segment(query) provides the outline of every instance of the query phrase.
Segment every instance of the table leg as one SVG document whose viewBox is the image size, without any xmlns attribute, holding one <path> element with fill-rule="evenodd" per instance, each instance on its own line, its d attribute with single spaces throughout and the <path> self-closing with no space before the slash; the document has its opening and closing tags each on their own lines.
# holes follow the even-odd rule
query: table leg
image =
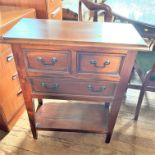
<svg viewBox="0 0 155 155">
<path fill-rule="evenodd" d="M 128 52 L 128 53 L 125 59 L 126 59 L 122 69 L 120 75 L 120 80 L 116 91 L 115 94 L 110 110 L 109 115 L 108 127 L 108 131 L 105 141 L 107 143 L 109 143 L 111 139 L 113 131 L 116 121 L 120 108 L 123 97 L 127 87 L 131 72 L 132 72 L 132 70 L 135 60 L 136 56 L 136 52 Z"/>
<path fill-rule="evenodd" d="M 37 139 L 37 134 L 35 120 L 35 111 L 34 104 L 32 100 L 32 93 L 31 86 L 28 79 L 26 78 L 25 71 L 26 66 L 25 65 L 24 55 L 22 51 L 20 46 L 18 45 L 12 45 L 12 49 L 14 56 L 15 61 L 17 65 L 16 64 L 17 69 L 20 82 L 22 90 L 26 90 L 27 91 L 23 91 L 24 102 L 25 102 L 26 107 L 28 115 L 28 116 L 30 123 L 31 129 L 33 136 L 34 139 Z"/>
</svg>

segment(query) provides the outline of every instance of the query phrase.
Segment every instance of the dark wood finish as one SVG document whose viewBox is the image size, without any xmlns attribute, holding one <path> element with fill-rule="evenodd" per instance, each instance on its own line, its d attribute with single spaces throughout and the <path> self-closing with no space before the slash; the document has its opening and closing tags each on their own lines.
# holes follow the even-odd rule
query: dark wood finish
<svg viewBox="0 0 155 155">
<path fill-rule="evenodd" d="M 78 67 L 78 72 L 81 73 L 87 73 L 104 74 L 119 74 L 121 67 L 121 66 L 123 59 L 124 58 L 122 54 L 109 54 L 108 51 L 106 55 L 106 51 L 102 51 L 104 52 L 104 54 L 95 52 L 93 53 L 86 52 L 88 53 L 84 52 L 79 52 L 78 55 L 78 63 L 77 61 Z"/>
<path fill-rule="evenodd" d="M 75 80 L 67 78 L 30 78 L 30 81 L 32 85 L 32 89 L 34 92 L 35 93 L 39 92 L 42 93 L 50 93 L 52 96 L 52 93 L 55 93 L 55 96 L 60 95 L 58 94 L 64 95 L 64 94 L 69 96 L 70 95 L 77 95 L 81 96 L 90 95 L 95 97 L 96 96 L 101 96 L 105 97 L 106 96 L 113 97 L 115 90 L 116 84 L 118 83 L 112 83 L 104 81 L 100 82 L 88 81 L 85 82 L 80 80 Z"/>
<path fill-rule="evenodd" d="M 30 8 L 35 8 L 36 10 L 36 11 L 37 18 L 48 19 L 46 18 L 53 19 L 62 19 L 62 4 L 61 0 L 6 0 L 8 1 L 4 0 L 0 0 L 0 5 L 16 6 Z"/>
<path fill-rule="evenodd" d="M 106 130 L 106 142 L 109 143 L 112 135 L 113 130 L 120 107 L 122 98 L 124 94 L 136 56 L 136 50 L 148 50 L 148 49 L 144 41 L 136 31 L 132 25 L 127 24 L 105 23 L 90 23 L 57 21 L 35 20 L 24 19 L 19 22 L 12 30 L 3 36 L 6 42 L 12 43 L 13 50 L 21 84 L 31 126 L 32 133 L 34 138 L 37 138 L 36 128 L 47 129 L 51 128 L 51 121 L 47 120 L 46 121 L 45 116 L 52 118 L 48 115 L 53 115 L 59 111 L 51 110 L 44 103 L 35 114 L 32 98 L 50 98 L 78 100 L 89 100 L 100 101 L 98 105 L 94 105 L 100 107 L 101 102 L 105 102 L 105 106 L 108 110 L 109 103 L 111 103 L 110 109 L 108 115 L 109 117 L 108 122 L 108 126 Z M 46 73 L 40 68 L 30 70 L 27 63 L 28 55 L 33 50 L 37 58 L 38 50 L 45 50 L 47 61 L 51 59 L 51 54 L 49 57 L 47 50 L 51 51 L 52 55 L 55 50 L 59 56 L 63 51 L 69 51 L 71 56 L 68 60 L 70 65 L 70 70 L 67 74 L 62 71 L 58 72 L 54 70 L 50 73 Z M 100 119 L 90 117 L 95 127 L 91 128 L 92 125 L 84 124 L 82 120 L 82 126 L 80 126 L 76 123 L 72 123 L 72 127 L 67 119 L 61 123 L 56 120 L 52 121 L 57 126 L 52 126 L 53 130 L 63 130 L 71 129 L 74 131 L 81 131 L 85 132 L 89 130 L 98 131 L 98 126 L 94 121 Z M 91 109 L 93 108 L 93 114 L 98 115 L 99 109 L 92 106 L 86 106 L 86 111 L 83 111 L 83 105 L 74 105 L 78 110 L 80 115 L 80 109 L 84 112 L 86 117 L 89 117 Z M 64 119 L 70 115 L 72 116 L 71 109 L 67 115 L 65 105 L 61 105 L 65 110 L 65 116 L 60 114 Z M 89 57 L 99 61 L 95 66 L 94 63 L 89 64 L 84 62 L 86 61 L 90 62 Z M 82 67 L 83 73 L 79 75 L 79 63 Z M 23 31 L 20 26 L 25 24 L 27 31 Z M 87 72 L 86 68 L 94 74 L 82 74 Z M 118 66 L 113 70 L 109 65 Z M 110 70 L 102 69 L 103 65 L 104 65 Z M 36 121 L 41 122 L 40 127 L 36 123 Z M 59 107 L 56 105 L 51 105 L 51 107 Z M 31 29 L 37 24 L 36 29 Z M 109 60 L 112 62 L 107 61 L 105 65 L 105 60 Z M 67 110 L 72 105 L 68 105 Z M 24 54 L 26 50 L 27 54 Z M 116 59 L 112 58 L 116 56 Z M 118 78 L 113 78 L 115 76 Z M 93 65 L 93 67 L 89 66 Z"/>
<path fill-rule="evenodd" d="M 24 50 L 25 54 L 25 56 L 27 59 L 25 60 L 27 64 L 27 68 L 30 70 L 39 70 L 43 72 L 51 72 L 55 71 L 60 72 L 69 72 L 70 70 L 70 65 L 71 55 L 69 51 L 61 51 L 43 50 Z"/>
<path fill-rule="evenodd" d="M 10 44 L 8 44 L 0 43 L 0 79 L 1 77 L 0 84 L 0 129 L 2 129 L 6 131 L 9 131 L 13 126 L 15 124 L 19 117 L 23 112 L 25 108 L 24 103 L 22 92 L 20 87 L 19 80 L 15 65 L 14 59 L 11 48 Z M 34 18 L 35 16 L 35 10 L 33 9 L 27 9 L 16 7 L 0 6 L 1 21 L 0 24 L 0 41 L 3 42 L 2 35 L 6 32 L 20 19 L 24 17 L 30 18 Z"/>
<path fill-rule="evenodd" d="M 63 16 L 62 18 L 64 19 L 62 20 L 73 20 L 78 21 L 78 13 L 75 12 L 67 8 L 63 8 L 62 10 L 63 14 L 62 12 Z"/>
<path fill-rule="evenodd" d="M 147 51 L 148 49 L 145 42 L 131 24 L 109 23 L 97 23 L 83 22 L 79 22 L 75 24 L 72 24 L 75 22 L 59 21 L 51 21 L 39 19 L 33 20 L 35 19 L 22 19 L 22 21 L 17 24 L 14 28 L 14 31 L 9 31 L 5 36 L 5 43 L 6 41 L 7 43 L 6 38 L 8 42 L 15 43 L 16 43 L 19 39 L 20 43 L 25 43 L 26 39 L 31 40 L 31 44 L 33 44 L 37 41 L 38 44 L 39 43 L 38 47 L 42 42 L 42 45 L 47 45 L 51 44 L 57 47 L 54 49 L 62 48 L 63 46 L 63 49 L 68 49 L 68 45 L 70 45 L 71 46 L 73 50 L 77 50 L 76 46 L 75 45 L 79 46 L 78 51 L 82 50 L 87 51 L 87 49 L 92 50 L 99 51 L 98 49 L 110 51 L 111 50 L 116 52 L 114 53 L 121 53 L 125 54 L 127 49 L 130 50 L 135 50 L 133 49 L 141 50 L 145 50 Z M 19 34 L 19 29 L 21 28 L 22 24 L 29 22 L 31 23 L 26 26 L 27 30 L 28 31 L 21 31 L 20 29 L 20 33 Z M 12 37 L 13 38 L 8 38 L 6 37 L 11 35 Z M 61 40 L 63 44 L 59 45 L 59 43 Z M 90 42 L 92 48 L 90 49 Z M 33 30 L 32 27 L 36 27 Z M 29 46 L 30 49 L 33 46 Z M 126 31 L 127 28 L 129 32 Z M 133 37 L 131 40 L 131 36 Z M 45 47 L 45 49 L 47 48 L 49 47 Z M 37 27 L 34 26 L 37 25 Z M 62 33 L 57 33 L 60 32 Z M 26 44 L 21 44 L 24 45 Z M 42 47 L 41 45 L 40 48 Z"/>
<path fill-rule="evenodd" d="M 98 3 L 91 2 L 90 0 L 79 0 L 79 14 L 78 12 L 79 16 L 79 20 L 82 21 L 82 2 L 90 11 L 94 11 L 93 20 L 93 21 L 97 21 L 97 12 L 99 11 L 103 11 L 104 13 L 104 21 L 108 22 L 112 21 L 112 12 L 110 6 L 107 5 L 103 3 L 98 4 Z"/>
<path fill-rule="evenodd" d="M 111 110 L 111 115 L 109 117 L 109 121 L 110 123 L 108 125 L 108 132 L 106 140 L 107 143 L 109 143 L 111 138 L 115 123 L 116 123 L 117 116 L 121 105 L 121 102 L 123 98 L 124 92 L 126 91 L 127 85 L 126 83 L 128 83 L 130 76 L 133 66 L 133 65 L 130 64 L 134 64 L 136 55 L 136 52 L 128 52 L 128 54 L 126 56 L 121 72 L 121 76 L 120 83 L 118 85 L 117 90 L 115 94 L 114 99 L 112 103 Z"/>
<path fill-rule="evenodd" d="M 87 132 L 102 133 L 106 133 L 105 129 L 106 129 L 107 124 L 106 123 L 108 118 L 106 118 L 106 113 L 108 112 L 108 108 L 106 109 L 105 110 L 104 105 L 94 104 L 85 104 L 76 103 L 78 104 L 70 103 L 63 104 L 53 103 L 47 103 L 38 110 L 36 114 L 36 127 L 37 129 L 48 130 L 63 131 L 82 132 Z"/>
</svg>

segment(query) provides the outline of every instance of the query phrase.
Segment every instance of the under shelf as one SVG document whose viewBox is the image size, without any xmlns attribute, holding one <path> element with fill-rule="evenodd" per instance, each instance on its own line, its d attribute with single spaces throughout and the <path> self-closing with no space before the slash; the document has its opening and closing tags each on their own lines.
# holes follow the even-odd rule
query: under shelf
<svg viewBox="0 0 155 155">
<path fill-rule="evenodd" d="M 37 129 L 46 130 L 61 131 L 76 132 L 105 133 L 106 133 L 107 130 L 108 118 L 109 109 L 107 108 L 102 104 L 96 104 L 76 103 L 46 103 L 41 106 L 38 110 L 35 115 L 36 121 L 36 127 Z"/>
</svg>

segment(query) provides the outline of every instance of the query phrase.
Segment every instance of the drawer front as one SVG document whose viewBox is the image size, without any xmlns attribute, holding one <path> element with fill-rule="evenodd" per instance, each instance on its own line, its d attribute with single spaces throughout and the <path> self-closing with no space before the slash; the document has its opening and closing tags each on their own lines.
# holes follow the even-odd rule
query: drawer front
<svg viewBox="0 0 155 155">
<path fill-rule="evenodd" d="M 47 0 L 47 5 L 48 11 L 50 11 L 57 7 L 58 6 L 60 6 L 61 8 L 62 4 L 61 0 Z"/>
<path fill-rule="evenodd" d="M 2 106 L 3 112 L 5 113 L 5 117 L 8 123 L 12 118 L 16 113 L 17 113 L 19 109 L 24 103 L 24 101 L 22 93 L 17 93 L 19 94 L 12 93 L 11 95 L 5 98 L 2 102 L 3 105 Z"/>
<path fill-rule="evenodd" d="M 1 55 L 3 51 L 8 50 L 6 49 L 10 48 L 12 47 L 8 44 L 1 44 L 0 42 L 0 55 Z"/>
<path fill-rule="evenodd" d="M 62 10 L 61 6 L 59 6 L 53 9 L 53 10 L 48 13 L 48 18 L 51 19 L 60 19 L 61 21 L 62 17 Z"/>
<path fill-rule="evenodd" d="M 3 67 L 5 71 L 7 77 L 8 76 L 14 76 L 12 75 L 16 74 L 17 70 L 16 72 L 16 66 L 14 60 L 13 54 L 10 48 L 9 50 L 5 51 L 5 53 L 3 57 Z"/>
<path fill-rule="evenodd" d="M 98 53 L 78 52 L 78 56 L 77 61 L 78 59 L 77 66 L 77 72 L 80 73 L 85 73 L 102 74 L 119 74 L 121 69 L 122 64 L 124 59 L 124 56 L 117 54 L 106 54 Z"/>
<path fill-rule="evenodd" d="M 78 95 L 82 95 L 101 96 L 113 96 L 115 91 L 116 85 L 116 83 L 112 83 L 104 81 L 102 82 L 96 82 L 88 81 L 76 80 L 64 78 L 30 78 L 31 86 L 32 84 L 32 90 L 35 92 L 48 93 L 67 94 Z"/>
<path fill-rule="evenodd" d="M 2 58 L 1 59 L 1 65 L 0 76 L 1 80 L 0 82 L 1 86 L 0 89 L 2 97 L 2 99 L 3 99 L 10 96 L 13 93 L 17 94 L 17 93 L 20 88 L 20 86 L 18 76 L 16 69 L 16 68 L 13 55 L 11 51 L 11 49 L 8 49 L 4 54 Z"/>
<path fill-rule="evenodd" d="M 11 76 L 15 76 L 13 75 L 17 74 L 16 67 L 14 60 L 13 53 L 12 55 L 12 51 L 9 47 L 9 49 L 7 49 L 4 53 L 2 57 L 2 63 L 1 61 L 2 67 L 3 72 L 2 75 L 6 80 L 7 77 L 11 79 L 14 78 Z"/>
<path fill-rule="evenodd" d="M 59 51 L 41 50 L 24 50 L 26 59 L 26 64 L 28 69 L 32 69 L 34 71 L 45 72 L 49 73 L 48 72 L 56 71 L 61 72 L 69 72 L 70 70 L 70 62 L 71 64 L 70 52 L 66 51 Z"/>
<path fill-rule="evenodd" d="M 16 69 L 16 68 L 13 55 L 10 47 L 4 51 L 2 56 L 0 60 L 1 60 L 0 62 L 1 66 L 0 71 L 0 101 L 2 104 L 2 109 L 5 115 L 6 120 L 9 122 L 19 109 L 23 104 L 24 103 L 23 100 L 22 92 L 21 92 L 18 76 Z"/>
</svg>

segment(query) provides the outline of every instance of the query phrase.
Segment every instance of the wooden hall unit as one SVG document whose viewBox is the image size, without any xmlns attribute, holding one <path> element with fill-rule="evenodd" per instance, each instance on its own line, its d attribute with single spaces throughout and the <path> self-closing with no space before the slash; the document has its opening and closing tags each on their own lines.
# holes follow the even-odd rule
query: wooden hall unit
<svg viewBox="0 0 155 155">
<path fill-rule="evenodd" d="M 0 0 L 0 5 L 16 6 L 23 7 L 31 8 L 35 8 L 36 12 L 37 19 L 38 18 L 45 19 L 49 18 L 47 19 L 62 19 L 62 4 L 61 0 Z"/>
<path fill-rule="evenodd" d="M 85 132 L 106 133 L 106 142 L 109 143 L 111 138 L 124 93 L 126 90 L 129 78 L 135 59 L 137 50 L 148 50 L 145 43 L 133 26 L 129 24 L 111 23 L 70 22 L 64 21 L 57 21 L 22 19 L 13 29 L 4 35 L 4 40 L 12 45 L 18 72 L 29 118 L 34 139 L 37 138 L 37 129 L 45 130 L 68 131 Z M 33 98 L 43 99 L 41 98 L 64 99 L 73 100 L 96 101 L 96 104 L 88 104 L 87 102 L 76 104 L 69 103 L 67 104 L 57 104 L 53 103 L 40 105 L 35 112 L 33 105 Z M 34 25 L 39 25 L 33 30 Z M 22 24 L 24 28 L 21 27 Z"/>
<path fill-rule="evenodd" d="M 7 131 L 9 131 L 13 126 L 19 117 L 23 112 L 25 108 L 23 98 L 22 92 L 20 86 L 17 72 L 10 44 L 7 44 L 3 43 L 3 40 L 2 35 L 6 32 L 20 19 L 24 17 L 31 18 L 35 18 L 35 9 L 28 9 L 16 7 L 0 6 L 0 129 Z"/>
</svg>

